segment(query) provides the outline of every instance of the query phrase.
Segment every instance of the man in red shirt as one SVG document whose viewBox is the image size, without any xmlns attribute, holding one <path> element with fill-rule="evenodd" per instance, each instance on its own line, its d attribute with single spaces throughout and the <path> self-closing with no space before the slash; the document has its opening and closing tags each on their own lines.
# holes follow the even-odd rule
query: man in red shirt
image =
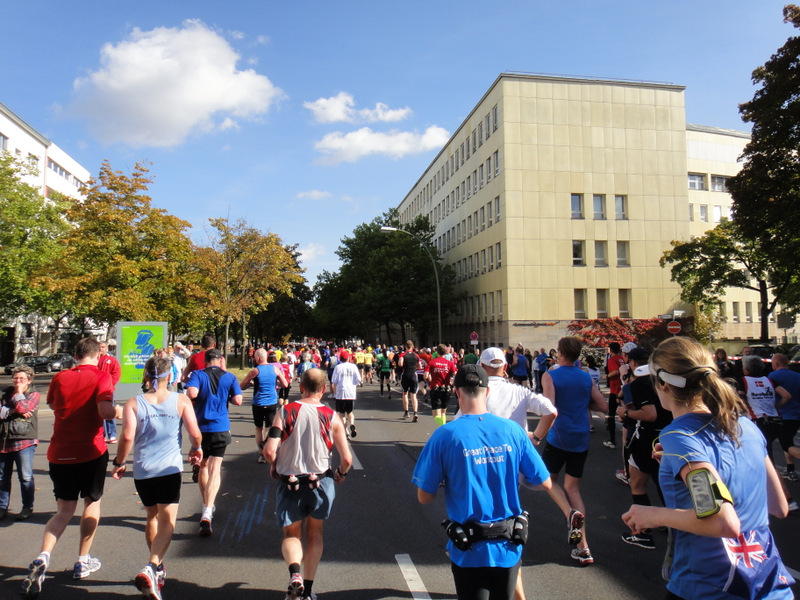
<svg viewBox="0 0 800 600">
<path fill-rule="evenodd" d="M 610 439 L 602 444 L 605 446 L 612 449 L 616 448 L 616 413 L 618 405 L 618 399 L 621 399 L 621 391 L 622 385 L 620 367 L 625 364 L 625 359 L 622 354 L 620 344 L 616 342 L 609 343 L 610 354 L 607 365 L 607 380 L 609 388 L 608 411 L 606 419 L 606 427 Z"/>
<path fill-rule="evenodd" d="M 113 385 L 111 376 L 97 368 L 100 344 L 95 338 L 83 338 L 78 344 L 75 352 L 76 366 L 55 376 L 50 385 L 47 396 L 47 403 L 54 412 L 54 427 L 47 455 L 57 503 L 57 512 L 46 524 L 40 555 L 29 565 L 29 573 L 22 585 L 23 598 L 37 598 L 40 592 L 50 560 L 50 554 L 76 511 L 79 496 L 85 499 L 80 523 L 79 558 L 73 569 L 73 579 L 83 579 L 101 567 L 100 561 L 89 554 L 100 516 L 100 502 L 103 492 L 109 451 L 104 440 L 103 419 L 121 418 L 122 407 L 113 405 Z"/>
<path fill-rule="evenodd" d="M 207 350 L 218 347 L 214 336 L 207 334 L 202 337 L 201 343 L 202 347 L 201 351 L 191 355 L 183 372 L 182 377 L 183 384 L 187 382 L 191 373 L 196 370 L 202 370 L 209 366 L 206 362 L 205 355 Z M 221 356 L 219 366 L 226 371 L 226 364 L 225 357 Z"/>
<path fill-rule="evenodd" d="M 457 369 L 455 364 L 446 358 L 447 350 L 444 344 L 439 344 L 436 350 L 438 357 L 428 361 L 425 367 L 425 377 L 430 389 L 430 397 L 433 419 L 438 426 L 446 423 L 446 412 L 449 401 L 451 385 Z"/>
<path fill-rule="evenodd" d="M 98 368 L 102 371 L 108 373 L 111 377 L 114 388 L 119 381 L 121 376 L 121 368 L 119 363 L 116 358 L 108 354 L 108 343 L 100 342 L 100 353 L 98 359 Z M 116 422 L 112 419 L 104 421 L 105 442 L 110 443 L 116 443 L 117 440 L 116 435 Z"/>
</svg>

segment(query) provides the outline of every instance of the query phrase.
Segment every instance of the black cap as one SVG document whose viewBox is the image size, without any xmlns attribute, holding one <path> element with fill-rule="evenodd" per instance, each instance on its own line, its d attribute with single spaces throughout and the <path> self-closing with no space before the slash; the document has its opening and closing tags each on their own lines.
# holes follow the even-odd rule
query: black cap
<svg viewBox="0 0 800 600">
<path fill-rule="evenodd" d="M 222 356 L 219 350 L 215 348 L 210 348 L 205 353 L 205 358 L 206 362 L 210 362 L 211 360 L 220 359 Z"/>
<path fill-rule="evenodd" d="M 458 368 L 454 380 L 454 387 L 458 388 L 469 387 L 488 387 L 488 376 L 484 368 L 476 364 L 467 364 Z"/>
</svg>

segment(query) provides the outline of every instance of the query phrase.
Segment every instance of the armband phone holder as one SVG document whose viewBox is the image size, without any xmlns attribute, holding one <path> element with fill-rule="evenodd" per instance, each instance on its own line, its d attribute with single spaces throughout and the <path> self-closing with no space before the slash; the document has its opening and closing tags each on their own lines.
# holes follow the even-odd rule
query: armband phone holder
<svg viewBox="0 0 800 600">
<path fill-rule="evenodd" d="M 686 483 L 691 496 L 697 518 L 706 518 L 719 512 L 723 502 L 734 503 L 729 491 L 723 482 L 719 480 L 706 468 L 698 468 L 689 472 L 686 477 Z"/>
</svg>

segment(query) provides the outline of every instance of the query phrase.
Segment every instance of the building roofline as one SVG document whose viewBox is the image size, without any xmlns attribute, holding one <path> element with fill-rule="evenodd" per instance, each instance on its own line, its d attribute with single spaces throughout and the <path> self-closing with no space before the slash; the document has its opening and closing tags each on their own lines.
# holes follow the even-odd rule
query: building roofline
<svg viewBox="0 0 800 600">
<path fill-rule="evenodd" d="M 686 127 L 687 131 L 692 131 L 717 134 L 718 135 L 725 135 L 738 138 L 749 139 L 751 138 L 751 134 L 747 132 L 710 126 L 686 123 Z"/>
<path fill-rule="evenodd" d="M 21 128 L 25 130 L 30 135 L 45 146 L 48 147 L 53 143 L 51 141 L 36 130 L 10 109 L 7 106 L 0 102 L 0 111 L 17 124 Z"/>
</svg>

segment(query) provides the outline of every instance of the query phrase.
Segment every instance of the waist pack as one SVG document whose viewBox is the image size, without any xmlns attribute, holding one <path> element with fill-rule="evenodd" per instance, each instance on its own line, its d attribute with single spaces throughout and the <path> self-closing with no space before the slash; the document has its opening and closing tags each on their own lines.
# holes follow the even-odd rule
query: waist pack
<svg viewBox="0 0 800 600">
<path fill-rule="evenodd" d="M 529 527 L 527 510 L 516 517 L 490 523 L 467 522 L 462 524 L 451 520 L 446 520 L 441 523 L 448 537 L 459 550 L 466 551 L 475 542 L 487 540 L 507 540 L 518 545 L 523 545 L 527 542 Z"/>
<path fill-rule="evenodd" d="M 298 491 L 301 487 L 306 486 L 312 490 L 317 489 L 321 480 L 327 477 L 333 477 L 333 472 L 329 468 L 326 472 L 318 474 L 314 473 L 298 475 L 280 475 L 281 481 L 285 483 L 290 491 Z"/>
</svg>

